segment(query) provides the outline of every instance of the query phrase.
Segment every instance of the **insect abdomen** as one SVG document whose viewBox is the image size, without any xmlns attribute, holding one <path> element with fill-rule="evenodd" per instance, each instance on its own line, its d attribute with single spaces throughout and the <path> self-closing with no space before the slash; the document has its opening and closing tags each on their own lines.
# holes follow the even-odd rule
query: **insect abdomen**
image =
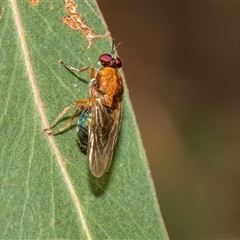
<svg viewBox="0 0 240 240">
<path fill-rule="evenodd" d="M 89 111 L 87 107 L 81 114 L 78 120 L 77 127 L 78 136 L 79 140 L 80 147 L 82 152 L 86 154 L 87 154 L 88 142 L 88 131 L 89 115 Z"/>
</svg>

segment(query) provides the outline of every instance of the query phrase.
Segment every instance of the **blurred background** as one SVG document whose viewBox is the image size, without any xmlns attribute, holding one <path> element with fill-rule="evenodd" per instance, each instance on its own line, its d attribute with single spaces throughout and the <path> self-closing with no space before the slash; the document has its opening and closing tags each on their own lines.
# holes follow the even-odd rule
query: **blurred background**
<svg viewBox="0 0 240 240">
<path fill-rule="evenodd" d="M 153 177 L 161 210 L 169 235 L 171 239 L 221 239 L 240 238 L 240 97 L 240 2 L 202 2 L 124 1 L 99 1 L 98 3 L 112 35 L 117 42 L 123 42 L 118 52 L 123 61 L 123 68 L 129 89 L 132 102 L 140 129 Z"/>
</svg>

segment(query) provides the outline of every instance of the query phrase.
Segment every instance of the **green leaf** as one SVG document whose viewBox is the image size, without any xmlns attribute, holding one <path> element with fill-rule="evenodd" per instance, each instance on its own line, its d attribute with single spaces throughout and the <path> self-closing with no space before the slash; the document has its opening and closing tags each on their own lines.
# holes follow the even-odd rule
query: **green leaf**
<svg viewBox="0 0 240 240">
<path fill-rule="evenodd" d="M 16 1 L 0 0 L 0 40 L 1 50 L 0 73 L 1 85 L 0 92 L 1 96 L 0 119 L 1 123 L 0 134 L 1 147 L 0 170 L 1 193 L 0 210 L 0 239 L 49 239 L 56 238 L 91 239 L 168 239 L 157 201 L 154 187 L 129 97 L 127 88 L 125 83 L 123 118 L 122 125 L 112 164 L 110 169 L 110 173 L 99 179 L 95 179 L 88 170 L 87 157 L 81 153 L 77 141 L 75 122 L 69 130 L 50 138 L 45 135 L 43 129 L 56 118 L 62 110 L 77 99 L 88 98 L 89 71 L 76 75 L 64 68 L 58 61 L 62 59 L 69 64 L 78 68 L 86 67 L 92 65 L 99 69 L 97 62 L 100 54 L 111 52 L 111 39 L 103 19 L 95 1 L 78 1 L 76 11 L 84 16 L 85 24 L 97 35 L 104 35 L 96 38 L 89 42 L 85 34 L 81 31 L 74 30 L 62 21 L 62 17 L 66 15 L 65 2 L 56 0 L 40 1 L 34 6 L 31 1 L 22 0 Z M 65 122 L 59 122 L 58 127 Z M 63 120 L 67 121 L 70 115 Z"/>
</svg>

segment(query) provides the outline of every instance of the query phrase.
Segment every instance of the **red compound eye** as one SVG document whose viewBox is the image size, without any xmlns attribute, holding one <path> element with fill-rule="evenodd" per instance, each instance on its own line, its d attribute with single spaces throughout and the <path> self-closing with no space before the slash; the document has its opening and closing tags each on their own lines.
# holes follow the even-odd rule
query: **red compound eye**
<svg viewBox="0 0 240 240">
<path fill-rule="evenodd" d="M 108 65 L 111 61 L 112 60 L 112 56 L 109 54 L 102 54 L 101 56 L 100 54 L 99 60 L 103 66 L 104 66 Z"/>
<path fill-rule="evenodd" d="M 102 54 L 101 56 L 100 54 L 99 60 L 103 66 L 107 67 L 120 68 L 122 67 L 122 63 L 121 59 L 117 57 L 115 58 L 110 54 Z"/>
<path fill-rule="evenodd" d="M 115 62 L 115 64 L 117 68 L 121 68 L 122 66 L 122 60 L 120 58 L 116 57 Z"/>
</svg>

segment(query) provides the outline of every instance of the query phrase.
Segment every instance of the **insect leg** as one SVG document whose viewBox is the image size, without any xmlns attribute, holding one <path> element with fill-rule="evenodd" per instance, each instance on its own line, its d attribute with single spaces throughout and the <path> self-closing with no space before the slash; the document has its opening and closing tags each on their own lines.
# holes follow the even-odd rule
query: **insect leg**
<svg viewBox="0 0 240 240">
<path fill-rule="evenodd" d="M 88 103 L 88 100 L 86 99 L 82 100 L 78 100 L 73 103 L 64 109 L 55 120 L 48 129 L 44 129 L 47 134 L 50 135 L 54 135 L 58 133 L 63 131 L 64 130 L 68 127 L 69 127 L 72 122 L 77 115 L 78 115 L 79 111 L 83 110 L 87 107 L 83 106 L 83 105 Z M 68 111 L 74 107 L 74 106 L 78 106 L 78 107 L 71 117 L 69 121 L 63 126 L 58 130 L 51 132 L 53 131 L 50 131 L 57 123 Z"/>
<path fill-rule="evenodd" d="M 90 68 L 91 67 L 82 68 L 84 69 L 79 69 L 72 67 L 61 60 L 59 60 L 59 63 L 63 64 L 62 65 L 70 70 L 80 72 L 82 72 Z"/>
<path fill-rule="evenodd" d="M 73 71 L 82 72 L 87 70 L 90 69 L 90 79 L 93 79 L 95 77 L 95 73 L 94 68 L 93 66 L 85 67 L 87 68 L 78 69 L 71 66 L 67 64 L 61 60 L 59 62 L 65 67 L 70 70 Z"/>
</svg>

